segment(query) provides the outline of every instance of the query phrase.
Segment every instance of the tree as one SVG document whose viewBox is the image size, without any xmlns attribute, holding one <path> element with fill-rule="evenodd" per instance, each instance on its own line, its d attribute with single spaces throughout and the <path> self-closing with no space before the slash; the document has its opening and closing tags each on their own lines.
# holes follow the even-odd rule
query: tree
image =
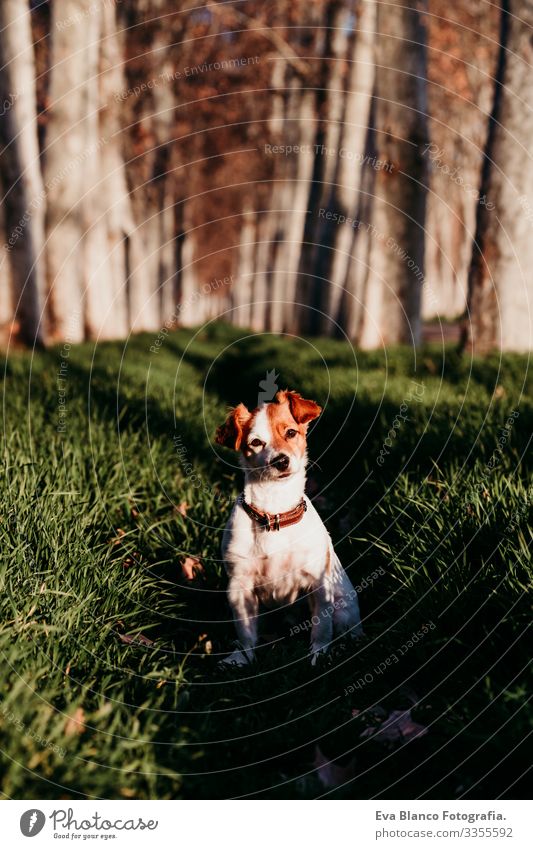
<svg viewBox="0 0 533 849">
<path fill-rule="evenodd" d="M 9 303 L 14 312 L 14 323 L 19 326 L 19 335 L 29 345 L 42 342 L 45 335 L 41 320 L 45 297 L 42 253 L 44 242 L 44 194 L 40 168 L 36 110 L 35 69 L 29 9 L 27 4 L 18 0 L 2 0 L 0 8 L 0 108 L 2 115 L 0 122 L 0 167 L 2 174 L 3 191 L 0 200 L 5 238 L 4 246 L 0 255 L 2 283 L 4 290 L 2 297 L 2 310 L 4 317 Z M 9 298 L 6 292 L 9 285 L 12 291 Z"/>
<path fill-rule="evenodd" d="M 98 99 L 95 89 L 98 83 L 99 18 L 100 10 L 89 0 L 55 0 L 52 9 L 52 43 L 49 97 L 50 101 L 47 126 L 44 171 L 47 194 L 47 273 L 51 304 L 51 334 L 53 338 L 79 342 L 85 338 L 84 297 L 86 281 L 86 253 L 84 249 L 88 225 L 86 192 L 96 187 L 95 163 L 102 143 L 98 134 Z M 94 193 L 90 200 L 97 200 Z"/>
<path fill-rule="evenodd" d="M 368 169 L 367 145 L 372 106 L 372 96 L 375 83 L 376 0 L 365 0 L 357 5 L 356 26 L 348 41 L 346 82 L 343 91 L 332 92 L 338 99 L 342 98 L 342 107 L 337 109 L 338 131 L 335 170 L 332 176 L 326 208 L 331 217 L 324 216 L 319 234 L 319 275 L 321 292 L 319 329 L 326 333 L 336 332 L 337 325 L 346 330 L 348 306 L 346 296 L 351 255 L 357 240 L 356 232 L 364 206 L 365 174 Z"/>
<path fill-rule="evenodd" d="M 426 38 L 418 1 L 398 2 L 387 4 L 379 3 L 377 17 L 375 108 L 374 134 L 376 157 L 371 166 L 374 174 L 371 221 L 362 223 L 368 239 L 368 259 L 362 282 L 357 289 L 351 280 L 351 294 L 362 302 L 362 312 L 356 340 L 361 347 L 370 348 L 398 342 L 419 344 L 421 332 L 421 298 L 424 270 L 425 218 L 428 171 L 427 158 L 423 155 L 428 142 L 426 87 Z M 360 268 L 352 269 L 360 277 Z"/>
<path fill-rule="evenodd" d="M 496 4 L 471 0 L 452 5 L 446 0 L 429 0 L 427 20 L 428 34 L 428 102 L 430 117 L 430 145 L 427 151 L 430 173 L 426 231 L 425 272 L 427 284 L 424 288 L 423 315 L 428 318 L 441 317 L 456 318 L 466 312 L 468 277 L 479 197 L 478 193 L 483 154 L 493 97 L 493 82 L 498 50 L 499 11 Z"/>
<path fill-rule="evenodd" d="M 533 29 L 533 4 L 503 0 L 501 10 L 500 51 L 495 83 L 494 101 L 484 155 L 480 192 L 484 202 L 479 205 L 469 278 L 469 313 L 465 331 L 465 342 L 478 354 L 497 347 L 503 350 L 525 351 L 533 348 L 533 321 L 532 317 L 533 293 L 533 209 L 530 204 L 533 196 L 533 171 L 530 146 L 533 133 L 533 51 L 531 37 Z"/>
<path fill-rule="evenodd" d="M 331 264 L 331 243 L 335 237 L 333 227 L 321 217 L 324 210 L 335 212 L 334 207 L 342 201 L 336 195 L 342 135 L 347 133 L 343 125 L 349 86 L 355 75 L 352 52 L 360 17 L 355 17 L 357 2 L 347 4 L 341 0 L 330 0 L 323 8 L 324 37 L 316 43 L 316 53 L 320 57 L 314 79 L 316 126 L 314 142 L 314 165 L 308 192 L 308 209 L 300 255 L 298 290 L 298 300 L 303 306 L 296 312 L 292 330 L 302 329 L 309 333 L 331 332 L 332 324 L 327 314 L 333 283 L 328 275 Z M 355 197 L 350 196 L 348 203 L 350 209 L 355 203 Z M 340 189 L 344 194 L 349 193 L 349 186 Z"/>
<path fill-rule="evenodd" d="M 131 266 L 131 259 L 128 255 L 131 235 L 134 229 L 133 218 L 126 182 L 125 167 L 122 150 L 122 129 L 118 104 L 115 98 L 116 93 L 124 89 L 123 55 L 117 31 L 115 5 L 104 5 L 91 13 L 98 17 L 99 33 L 97 64 L 90 71 L 88 85 L 94 96 L 90 116 L 93 153 L 84 165 L 86 192 L 80 201 L 84 214 L 84 238 L 85 272 L 83 286 L 85 332 L 91 338 L 125 338 L 129 329 L 127 287 L 133 282 L 127 279 Z"/>
<path fill-rule="evenodd" d="M 127 235 L 133 227 L 121 148 L 121 130 L 116 94 L 123 90 L 122 51 L 118 40 L 115 6 L 96 4 L 90 0 L 55 0 L 53 5 L 49 104 L 45 156 L 45 182 L 47 194 L 47 267 L 51 306 L 51 336 L 80 342 L 83 338 L 123 338 L 128 330 L 127 295 Z"/>
</svg>

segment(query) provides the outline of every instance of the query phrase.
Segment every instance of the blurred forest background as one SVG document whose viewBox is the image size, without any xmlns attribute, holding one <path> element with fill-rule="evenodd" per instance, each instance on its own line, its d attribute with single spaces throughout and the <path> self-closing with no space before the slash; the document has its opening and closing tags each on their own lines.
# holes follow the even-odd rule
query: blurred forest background
<svg viewBox="0 0 533 849">
<path fill-rule="evenodd" d="M 506 0 L 500 6 L 483 0 L 411 2 L 364 0 L 292 0 L 198 3 L 155 0 L 1 0 L 0 13 L 0 342 L 43 345 L 65 340 L 124 338 L 130 333 L 196 325 L 216 317 L 254 330 L 344 336 L 363 348 L 421 341 L 424 320 L 461 320 L 463 345 L 480 352 L 495 348 L 524 351 L 533 348 L 529 298 L 533 293 L 533 170 L 530 150 L 533 127 L 532 2 Z"/>
</svg>

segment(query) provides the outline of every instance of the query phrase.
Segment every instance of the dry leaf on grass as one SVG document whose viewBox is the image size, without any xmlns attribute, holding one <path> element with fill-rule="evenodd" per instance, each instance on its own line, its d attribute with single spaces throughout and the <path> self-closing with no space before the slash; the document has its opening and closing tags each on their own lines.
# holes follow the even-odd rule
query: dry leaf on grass
<svg viewBox="0 0 533 849">
<path fill-rule="evenodd" d="M 122 787 L 120 790 L 121 795 L 126 798 L 135 798 L 136 792 L 135 790 L 130 788 Z"/>
<path fill-rule="evenodd" d="M 174 507 L 174 510 L 182 516 L 185 517 L 187 516 L 187 512 L 190 506 L 186 501 L 181 501 L 180 504 Z"/>
<path fill-rule="evenodd" d="M 85 718 L 85 714 L 82 707 L 78 707 L 75 711 L 73 715 L 68 717 L 65 724 L 64 732 L 66 736 L 72 736 L 82 734 L 86 729 L 84 722 Z"/>
<path fill-rule="evenodd" d="M 356 760 L 354 756 L 346 765 L 341 765 L 334 761 L 328 760 L 319 747 L 315 746 L 315 756 L 313 764 L 316 770 L 318 778 L 324 787 L 331 788 L 339 786 L 355 778 L 356 774 Z"/>
<path fill-rule="evenodd" d="M 362 738 L 371 738 L 387 744 L 391 744 L 397 742 L 405 743 L 423 736 L 428 733 L 428 728 L 418 723 L 414 722 L 411 716 L 411 710 L 400 711 L 396 710 L 391 712 L 387 718 L 376 728 L 372 727 L 366 728 L 361 735 Z"/>
<path fill-rule="evenodd" d="M 125 558 L 122 564 L 123 569 L 125 570 L 139 564 L 141 556 L 139 552 L 135 551 L 129 555 Z"/>
<path fill-rule="evenodd" d="M 109 541 L 109 544 L 115 546 L 120 544 L 123 538 L 126 534 L 126 533 L 123 529 L 119 528 L 116 531 L 116 536 Z"/>
<path fill-rule="evenodd" d="M 204 568 L 200 560 L 194 557 L 187 556 L 181 564 L 182 577 L 187 581 L 191 581 L 195 579 L 204 572 Z"/>
</svg>

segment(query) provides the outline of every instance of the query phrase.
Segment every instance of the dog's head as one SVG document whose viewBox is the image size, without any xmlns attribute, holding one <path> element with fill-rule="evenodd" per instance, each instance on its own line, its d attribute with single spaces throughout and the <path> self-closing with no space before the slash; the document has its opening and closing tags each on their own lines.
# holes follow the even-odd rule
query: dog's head
<svg viewBox="0 0 533 849">
<path fill-rule="evenodd" d="M 244 404 L 240 404 L 230 412 L 224 424 L 218 428 L 216 435 L 217 443 L 241 452 L 243 467 L 250 472 L 256 472 L 261 479 L 281 479 L 289 477 L 303 469 L 307 461 L 307 430 L 309 422 L 321 415 L 321 407 L 313 401 L 302 398 L 298 393 L 286 390 L 278 392 L 272 402 L 264 404 L 250 412 Z"/>
</svg>

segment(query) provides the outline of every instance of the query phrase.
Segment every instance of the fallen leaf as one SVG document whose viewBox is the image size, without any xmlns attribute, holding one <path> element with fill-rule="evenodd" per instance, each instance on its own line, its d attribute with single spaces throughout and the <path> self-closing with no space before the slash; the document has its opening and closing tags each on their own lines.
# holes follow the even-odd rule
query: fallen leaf
<svg viewBox="0 0 533 849">
<path fill-rule="evenodd" d="M 122 563 L 123 569 L 127 569 L 133 566 L 138 564 L 141 556 L 139 552 L 135 551 L 130 555 L 127 556 Z"/>
<path fill-rule="evenodd" d="M 204 572 L 203 564 L 195 557 L 187 556 L 181 565 L 182 577 L 189 581 L 192 581 Z"/>
<path fill-rule="evenodd" d="M 67 718 L 64 729 L 65 736 L 72 736 L 82 734 L 86 729 L 84 722 L 85 718 L 85 714 L 82 707 L 78 707 L 75 711 L 73 715 Z"/>
<path fill-rule="evenodd" d="M 392 711 L 386 719 L 376 728 L 367 728 L 362 732 L 361 737 L 366 738 L 370 737 L 384 743 L 389 744 L 399 742 L 405 743 L 423 736 L 428 733 L 428 728 L 420 724 L 413 721 L 411 715 L 411 710 L 403 711 Z"/>
<path fill-rule="evenodd" d="M 334 761 L 328 760 L 319 747 L 315 746 L 315 756 L 313 764 L 316 770 L 318 778 L 324 787 L 329 788 L 336 787 L 353 779 L 356 775 L 356 761 L 354 756 L 346 765 L 341 765 Z"/>
<path fill-rule="evenodd" d="M 119 544 L 124 536 L 126 535 L 126 533 L 123 529 L 119 528 L 116 531 L 116 536 L 110 540 L 110 544 L 115 546 Z"/>
</svg>

